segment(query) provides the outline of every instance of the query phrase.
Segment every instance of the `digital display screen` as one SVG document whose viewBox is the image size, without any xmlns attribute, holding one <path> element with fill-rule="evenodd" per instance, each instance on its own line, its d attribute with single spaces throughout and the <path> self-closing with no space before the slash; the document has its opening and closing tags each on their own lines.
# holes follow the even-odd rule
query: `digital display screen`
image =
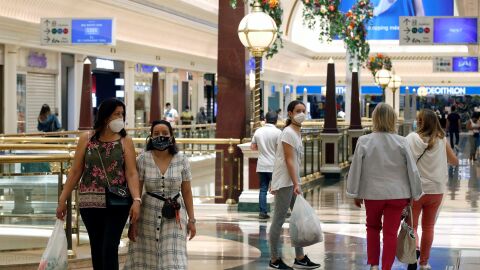
<svg viewBox="0 0 480 270">
<path fill-rule="evenodd" d="M 72 44 L 114 44 L 113 29 L 113 19 L 72 19 Z"/>
<path fill-rule="evenodd" d="M 478 18 L 460 18 L 434 18 L 434 36 L 433 40 L 434 44 L 478 44 Z"/>
<path fill-rule="evenodd" d="M 453 57 L 453 61 L 452 68 L 453 72 L 478 72 L 478 57 Z"/>
<path fill-rule="evenodd" d="M 367 39 L 372 40 L 399 40 L 399 16 L 454 16 L 454 0 L 370 0 L 374 8 L 374 16 L 367 26 L 368 36 L 367 34 Z M 348 12 L 357 1 L 358 0 L 342 0 L 339 8 L 343 13 Z"/>
</svg>

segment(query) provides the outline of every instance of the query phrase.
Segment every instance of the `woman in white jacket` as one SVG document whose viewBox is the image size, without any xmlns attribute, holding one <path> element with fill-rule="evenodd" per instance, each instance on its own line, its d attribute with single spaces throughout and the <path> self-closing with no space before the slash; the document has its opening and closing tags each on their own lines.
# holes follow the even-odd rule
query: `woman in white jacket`
<svg viewBox="0 0 480 270">
<path fill-rule="evenodd" d="M 422 192 L 419 174 L 405 137 L 396 134 L 396 113 L 390 105 L 381 102 L 376 107 L 373 113 L 373 133 L 359 137 L 347 180 L 347 196 L 355 199 L 355 204 L 359 207 L 365 202 L 366 214 L 367 240 L 367 250 L 368 262 L 373 270 L 378 270 L 380 261 L 380 232 L 383 232 L 382 270 L 390 270 L 395 258 L 397 239 L 397 234 L 400 223 L 402 211 L 408 204 L 411 198 L 420 199 Z"/>
<path fill-rule="evenodd" d="M 428 262 L 434 234 L 434 227 L 438 210 L 441 204 L 448 180 L 448 163 L 452 165 L 458 165 L 458 160 L 446 139 L 445 134 L 434 111 L 425 109 L 418 114 L 417 120 L 418 126 L 417 132 L 412 133 L 407 136 L 407 140 L 421 176 L 422 188 L 425 194 L 417 201 L 413 202 L 413 226 L 416 234 L 418 254 L 420 253 L 420 269 L 431 269 Z M 422 238 L 419 246 L 417 231 L 419 216 L 422 212 Z M 408 269 L 417 269 L 417 264 L 410 264 Z"/>
</svg>

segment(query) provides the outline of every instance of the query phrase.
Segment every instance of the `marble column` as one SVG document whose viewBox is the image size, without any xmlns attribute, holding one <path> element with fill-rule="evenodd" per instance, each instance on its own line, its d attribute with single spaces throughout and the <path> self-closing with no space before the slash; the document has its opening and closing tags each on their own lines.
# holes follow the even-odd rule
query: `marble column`
<svg viewBox="0 0 480 270">
<path fill-rule="evenodd" d="M 339 162 L 339 142 L 342 137 L 342 133 L 339 133 L 337 126 L 336 99 L 335 70 L 333 59 L 330 59 L 327 68 L 326 96 L 324 129 L 321 134 L 322 142 L 321 169 L 322 173 L 340 173 L 342 169 Z"/>
<path fill-rule="evenodd" d="M 284 107 L 282 109 L 283 112 L 286 117 L 288 116 L 288 106 L 291 101 L 291 90 L 289 85 L 284 85 L 286 86 L 282 87 L 282 90 L 284 90 Z"/>
<path fill-rule="evenodd" d="M 80 114 L 79 125 L 79 130 L 89 130 L 93 128 L 93 121 L 92 98 L 92 81 L 91 68 L 91 64 L 90 59 L 86 58 L 83 65 L 82 89 L 81 96 Z"/>
<path fill-rule="evenodd" d="M 327 88 L 326 92 L 325 115 L 324 133 L 338 133 L 337 124 L 336 98 L 336 93 L 335 70 L 335 66 L 333 60 L 334 59 L 330 59 L 328 63 L 327 70 L 327 80 L 326 84 Z"/>
<path fill-rule="evenodd" d="M 356 69 L 352 72 L 351 98 L 350 107 L 351 116 L 349 129 L 362 129 L 361 121 L 360 100 L 359 102 L 360 97 L 359 92 L 359 82 L 358 73 Z"/>
<path fill-rule="evenodd" d="M 351 88 L 351 103 L 350 110 L 351 114 L 350 121 L 348 143 L 349 146 L 348 151 L 349 161 L 353 157 L 354 151 L 359 137 L 364 134 L 361 122 L 361 117 L 359 89 L 359 82 L 357 68 L 354 67 L 352 71 Z"/>
<path fill-rule="evenodd" d="M 5 45 L 4 68 L 4 88 L 3 111 L 4 133 L 17 133 L 17 123 L 18 119 L 17 110 L 17 76 L 18 54 L 19 47 L 12 45 Z"/>
<path fill-rule="evenodd" d="M 166 70 L 165 85 L 165 98 L 164 103 L 170 102 L 172 105 L 172 107 L 174 103 L 173 100 L 173 90 L 174 86 L 177 82 L 177 74 L 168 69 Z M 163 117 L 163 110 L 162 112 L 161 111 Z M 166 104 L 161 104 L 164 105 Z"/>
<path fill-rule="evenodd" d="M 164 101 L 160 101 L 159 77 L 159 72 L 157 68 L 155 66 L 155 68 L 152 75 L 152 89 L 150 107 L 151 105 L 150 112 L 150 124 L 154 121 L 160 119 L 161 119 L 160 104 Z"/>
<path fill-rule="evenodd" d="M 284 107 L 284 92 L 282 84 L 276 84 L 276 91 L 280 92 L 279 93 L 279 107 L 282 111 L 281 110 L 281 114 L 284 120 L 287 116 L 287 113 Z"/>
<path fill-rule="evenodd" d="M 269 110 L 268 105 L 268 99 L 270 95 L 271 89 L 271 83 L 269 82 L 264 81 L 264 86 L 262 90 L 263 92 L 263 104 L 262 108 L 263 108 L 265 115 L 267 114 Z"/>
<path fill-rule="evenodd" d="M 69 91 L 68 96 L 68 130 L 77 130 L 79 122 L 80 116 L 80 109 L 82 90 L 83 64 L 86 56 L 87 55 L 75 54 L 74 59 L 74 67 L 73 78 L 68 78 L 73 80 L 74 87 Z"/>
<path fill-rule="evenodd" d="M 126 109 L 126 128 L 135 128 L 135 95 L 134 90 L 135 66 L 135 62 L 126 61 L 124 65 L 124 81 L 125 79 L 124 86 L 125 99 Z"/>
<path fill-rule="evenodd" d="M 218 25 L 218 55 L 217 59 L 218 81 L 218 109 L 216 135 L 217 138 L 234 138 L 241 139 L 246 136 L 247 116 L 247 103 L 250 99 L 250 95 L 246 85 L 246 81 L 245 66 L 247 59 L 246 49 L 241 43 L 238 37 L 238 26 L 245 14 L 245 5 L 243 1 L 238 1 L 237 8 L 233 10 L 228 0 L 219 0 Z M 237 202 L 240 193 L 242 189 L 240 176 L 241 172 L 241 151 L 237 146 L 229 152 L 227 144 L 221 146 L 217 146 L 217 150 L 223 150 L 224 156 L 217 155 L 216 165 L 215 192 L 217 196 L 223 193 L 223 197 L 215 199 L 217 203 L 223 203 L 227 201 L 230 203 Z M 223 186 L 221 172 L 223 171 Z"/>
</svg>

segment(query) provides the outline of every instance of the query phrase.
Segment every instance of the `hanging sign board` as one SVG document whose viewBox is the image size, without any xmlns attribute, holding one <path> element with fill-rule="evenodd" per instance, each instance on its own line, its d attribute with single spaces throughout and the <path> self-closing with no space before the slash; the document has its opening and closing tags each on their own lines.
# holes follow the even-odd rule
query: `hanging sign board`
<svg viewBox="0 0 480 270">
<path fill-rule="evenodd" d="M 400 17 L 400 45 L 478 45 L 478 18 L 474 17 Z"/>
<path fill-rule="evenodd" d="M 399 39 L 400 45 L 433 45 L 433 17 L 422 17 L 402 16 L 399 18 L 400 22 L 400 37 Z"/>
<path fill-rule="evenodd" d="M 84 44 L 97 45 L 115 45 L 115 24 L 113 18 L 84 19 L 72 18 L 41 18 L 41 45 L 80 45 Z"/>
</svg>

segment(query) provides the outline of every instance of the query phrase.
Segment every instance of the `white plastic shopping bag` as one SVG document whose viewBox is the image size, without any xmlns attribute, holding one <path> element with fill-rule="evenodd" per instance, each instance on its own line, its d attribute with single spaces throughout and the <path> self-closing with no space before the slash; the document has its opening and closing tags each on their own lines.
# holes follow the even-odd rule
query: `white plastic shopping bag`
<svg viewBox="0 0 480 270">
<path fill-rule="evenodd" d="M 64 221 L 57 219 L 56 223 L 51 236 L 49 240 L 46 248 L 43 254 L 39 265 L 38 270 L 67 270 L 67 241 L 65 232 L 64 227 Z"/>
<path fill-rule="evenodd" d="M 291 215 L 290 220 L 290 231 L 291 243 L 293 247 L 304 247 L 312 245 L 323 241 L 323 235 L 321 227 L 321 223 L 313 208 L 309 204 L 302 196 L 298 195 L 295 202 Z"/>
</svg>

